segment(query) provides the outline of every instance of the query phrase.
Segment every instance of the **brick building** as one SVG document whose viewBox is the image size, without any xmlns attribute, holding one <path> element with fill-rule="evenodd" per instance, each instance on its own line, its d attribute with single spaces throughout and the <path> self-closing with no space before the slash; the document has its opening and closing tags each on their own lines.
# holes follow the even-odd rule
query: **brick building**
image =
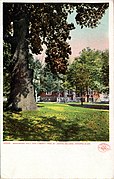
<svg viewBox="0 0 114 179">
<path fill-rule="evenodd" d="M 76 93 L 71 90 L 67 90 L 69 91 L 57 92 L 40 92 L 39 96 L 40 98 L 40 100 L 38 101 L 44 102 L 42 101 L 47 102 L 68 102 L 72 101 L 76 102 L 80 102 L 81 98 L 81 95 L 80 94 L 76 95 Z M 84 102 L 94 102 L 109 101 L 109 99 L 108 95 L 102 94 L 96 91 L 92 91 L 90 94 L 89 92 L 87 96 L 87 94 L 82 95 L 83 101 Z M 87 99 L 88 97 L 88 101 Z"/>
</svg>

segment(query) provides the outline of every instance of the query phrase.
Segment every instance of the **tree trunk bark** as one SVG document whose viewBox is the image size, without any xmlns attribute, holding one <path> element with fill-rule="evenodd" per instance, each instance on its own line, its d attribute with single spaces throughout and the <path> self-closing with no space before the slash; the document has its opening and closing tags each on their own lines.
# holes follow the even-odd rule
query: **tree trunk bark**
<svg viewBox="0 0 114 179">
<path fill-rule="evenodd" d="M 81 86 L 81 106 L 83 106 L 83 90 Z"/>
<path fill-rule="evenodd" d="M 86 87 L 87 97 L 87 102 L 89 102 L 89 97 L 88 86 Z"/>
<path fill-rule="evenodd" d="M 12 45 L 13 57 L 13 62 L 11 74 L 11 90 L 10 94 L 9 103 L 13 110 L 36 110 L 37 108 L 35 101 L 34 94 L 34 89 L 32 83 L 32 72 L 29 68 L 28 70 L 28 44 L 27 40 L 29 27 L 28 25 L 28 21 L 25 14 L 21 14 L 19 17 L 14 20 L 13 25 L 14 35 L 15 43 L 15 47 L 13 43 Z"/>
</svg>

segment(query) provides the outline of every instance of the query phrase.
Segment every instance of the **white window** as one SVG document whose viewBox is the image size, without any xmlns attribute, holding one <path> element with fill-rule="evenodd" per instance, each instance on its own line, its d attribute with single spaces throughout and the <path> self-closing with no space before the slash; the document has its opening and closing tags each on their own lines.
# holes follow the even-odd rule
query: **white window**
<svg viewBox="0 0 114 179">
<path fill-rule="evenodd" d="M 46 92 L 46 95 L 52 95 L 52 91 L 50 92 Z"/>
</svg>

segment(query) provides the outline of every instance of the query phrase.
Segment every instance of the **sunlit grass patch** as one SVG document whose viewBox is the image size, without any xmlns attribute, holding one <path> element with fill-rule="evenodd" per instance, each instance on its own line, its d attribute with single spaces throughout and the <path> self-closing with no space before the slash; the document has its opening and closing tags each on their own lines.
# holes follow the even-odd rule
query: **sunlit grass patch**
<svg viewBox="0 0 114 179">
<path fill-rule="evenodd" d="M 48 109 L 50 109 L 58 111 L 64 111 L 64 107 L 56 106 L 57 107 L 53 106 L 49 106 Z"/>
</svg>

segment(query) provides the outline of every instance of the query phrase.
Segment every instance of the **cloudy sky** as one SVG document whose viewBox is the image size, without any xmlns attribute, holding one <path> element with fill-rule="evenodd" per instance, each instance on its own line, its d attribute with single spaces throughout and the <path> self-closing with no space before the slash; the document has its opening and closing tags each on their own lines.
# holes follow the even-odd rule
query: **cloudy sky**
<svg viewBox="0 0 114 179">
<path fill-rule="evenodd" d="M 71 46 L 72 50 L 72 54 L 70 58 L 73 58 L 79 55 L 79 52 L 82 51 L 83 48 L 90 47 L 91 49 L 95 49 L 104 50 L 109 48 L 109 16 L 109 11 L 108 9 L 105 13 L 105 14 L 101 20 L 99 26 L 93 29 L 89 28 L 85 28 L 81 29 L 79 25 L 76 25 L 75 18 L 75 13 L 73 13 L 69 16 L 68 21 L 74 23 L 76 27 L 76 29 L 71 31 L 71 40 L 69 42 Z"/>
</svg>

